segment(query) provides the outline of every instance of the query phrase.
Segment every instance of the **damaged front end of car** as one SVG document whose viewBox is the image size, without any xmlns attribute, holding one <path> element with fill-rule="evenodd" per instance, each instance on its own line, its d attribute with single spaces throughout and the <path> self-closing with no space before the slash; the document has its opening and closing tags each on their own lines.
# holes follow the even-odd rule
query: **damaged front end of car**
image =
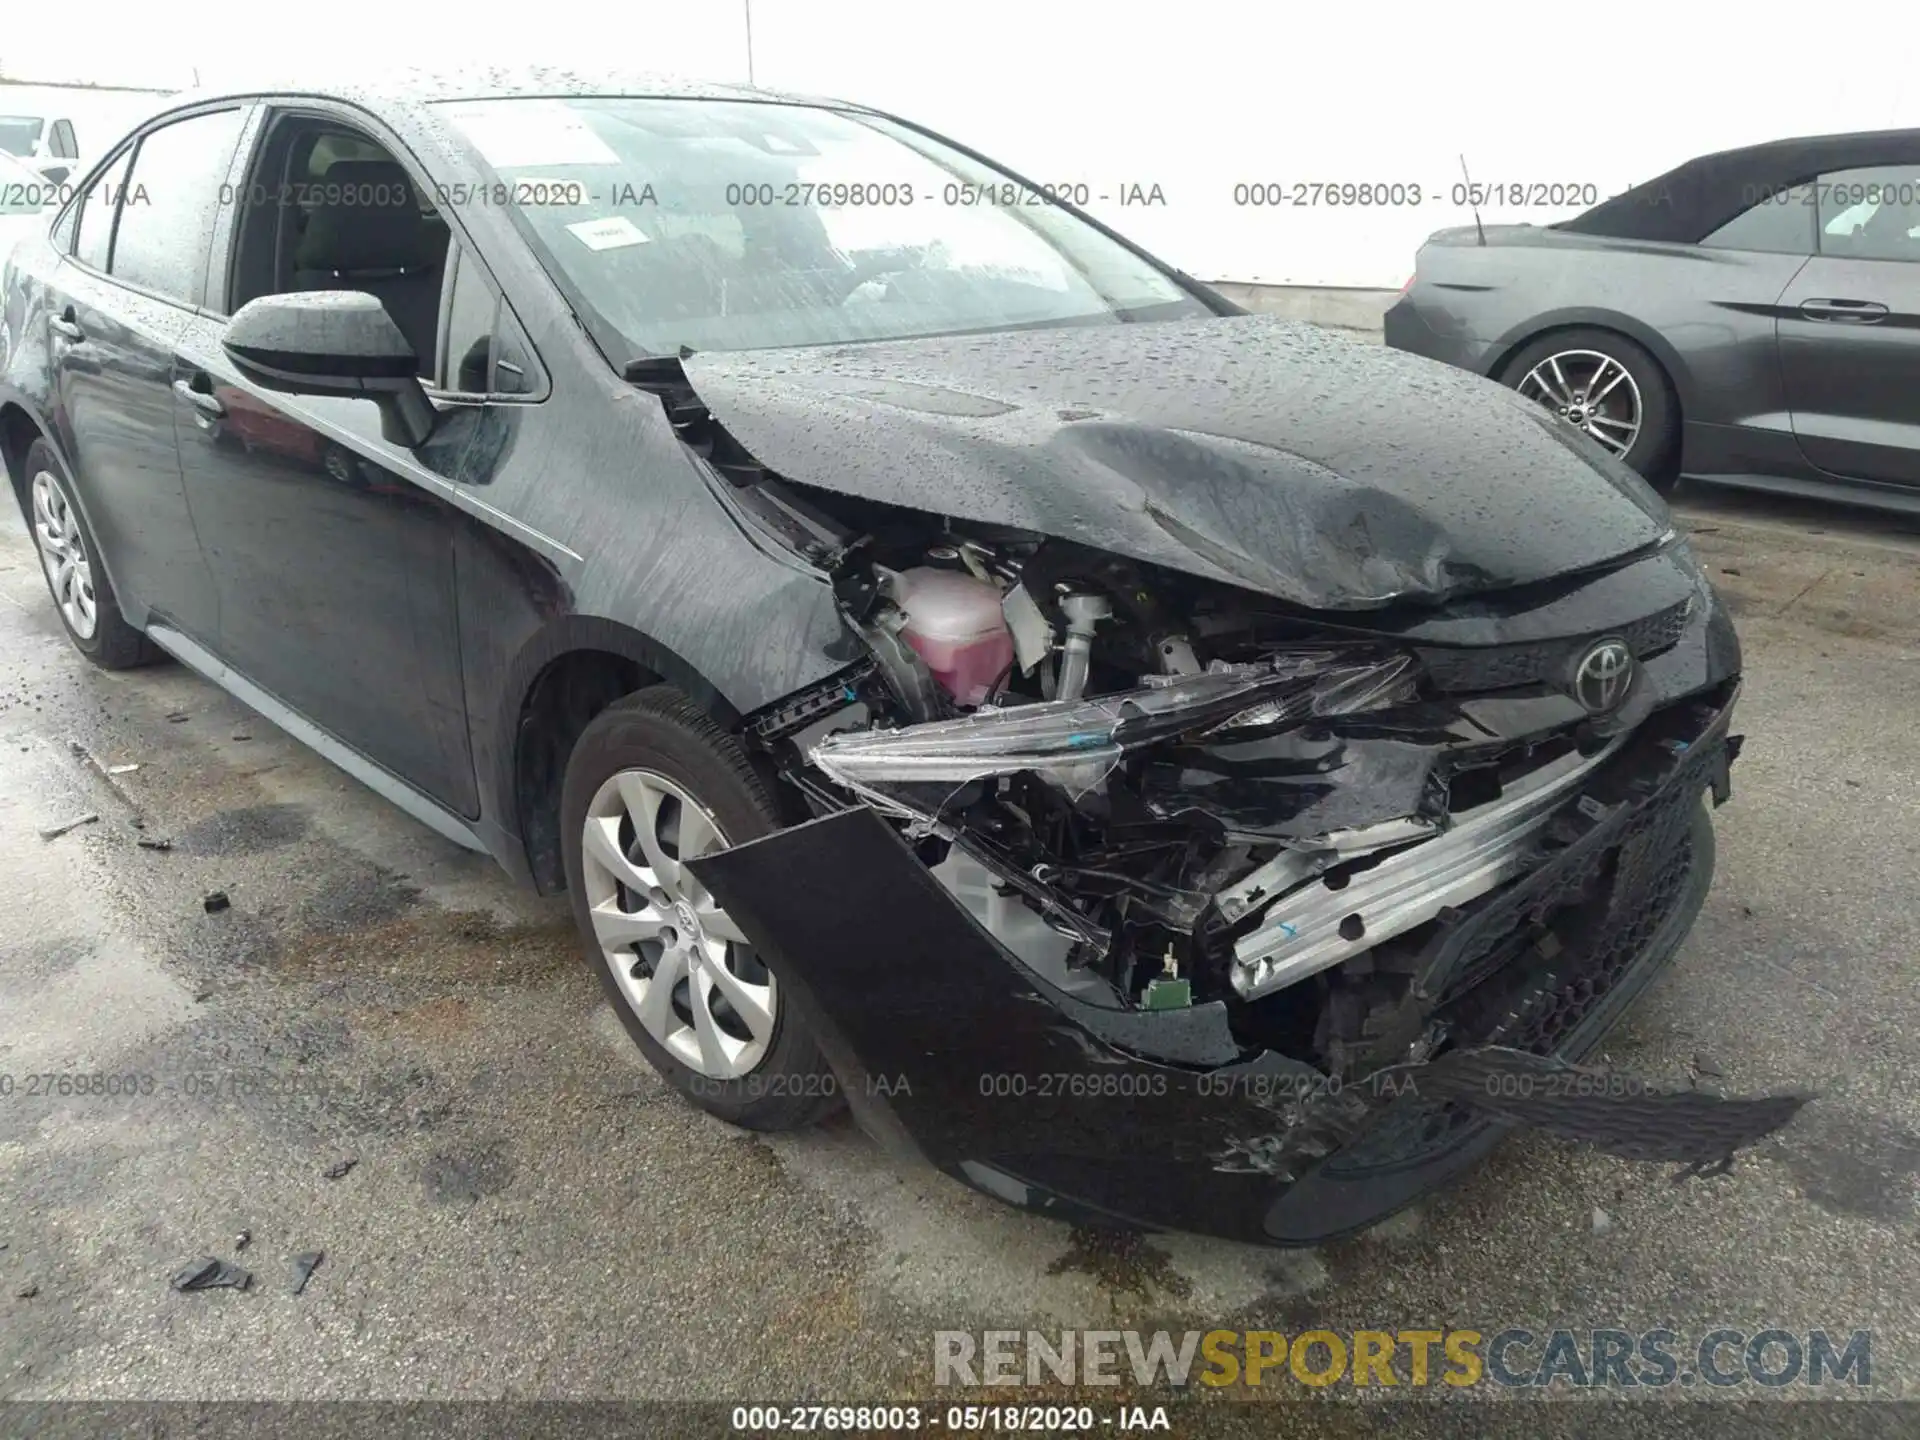
<svg viewBox="0 0 1920 1440">
<path fill-rule="evenodd" d="M 867 1128 L 1003 1200 L 1055 1213 L 1280 1244 L 1311 1244 L 1374 1222 L 1474 1161 L 1518 1123 L 1644 1158 L 1710 1166 L 1787 1122 L 1804 1097 L 1727 1100 L 1574 1068 L 1686 935 L 1713 875 L 1708 805 L 1728 797 L 1740 653 L 1730 624 L 1682 541 L 1670 536 L 1618 565 L 1458 601 L 1329 611 L 1057 536 L 842 495 L 766 471 L 684 388 L 668 409 L 727 481 L 739 511 L 827 574 L 855 648 L 846 667 L 745 722 L 744 734 L 816 818 L 692 866 L 771 963 Z"/>
</svg>

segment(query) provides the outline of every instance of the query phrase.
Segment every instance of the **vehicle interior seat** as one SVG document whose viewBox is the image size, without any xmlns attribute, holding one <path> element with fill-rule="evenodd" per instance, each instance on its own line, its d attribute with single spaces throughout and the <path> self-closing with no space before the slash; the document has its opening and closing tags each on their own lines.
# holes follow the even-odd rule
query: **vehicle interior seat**
<svg viewBox="0 0 1920 1440">
<path fill-rule="evenodd" d="M 426 372 L 435 361 L 438 316 L 448 233 L 425 214 L 404 168 L 391 160 L 339 160 L 330 166 L 321 185 L 323 200 L 310 211 L 294 255 L 293 290 L 360 290 L 378 297 L 413 348 Z"/>
<path fill-rule="evenodd" d="M 1866 254 L 1887 257 L 1920 258 L 1920 240 L 1916 240 L 1912 232 L 1920 226 L 1920 208 L 1911 203 L 1897 204 L 1889 200 L 1880 204 L 1853 235 L 1855 248 Z"/>
</svg>

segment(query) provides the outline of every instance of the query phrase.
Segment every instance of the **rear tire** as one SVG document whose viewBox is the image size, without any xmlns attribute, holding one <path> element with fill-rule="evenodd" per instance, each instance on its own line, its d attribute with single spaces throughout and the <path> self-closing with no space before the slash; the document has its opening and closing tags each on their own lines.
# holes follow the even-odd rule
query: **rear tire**
<svg viewBox="0 0 1920 1440">
<path fill-rule="evenodd" d="M 1616 332 L 1595 328 L 1579 328 L 1547 334 L 1523 347 L 1500 371 L 1500 381 L 1594 439 L 1663 493 L 1671 490 L 1677 473 L 1679 408 L 1664 370 L 1643 347 Z M 1594 392 L 1605 391 L 1593 405 Z"/>
<path fill-rule="evenodd" d="M 72 645 L 95 664 L 106 670 L 126 670 L 164 659 L 163 652 L 124 619 L 95 542 L 74 499 L 71 481 L 53 450 L 44 440 L 35 440 L 25 455 L 26 517 L 56 609 Z"/>
<path fill-rule="evenodd" d="M 666 1080 L 699 1107 L 730 1123 L 761 1131 L 800 1128 L 822 1119 L 840 1104 L 836 1078 L 783 995 L 778 974 L 755 954 L 710 894 L 679 864 L 681 859 L 770 835 L 783 824 L 775 792 L 739 745 L 677 690 L 663 685 L 635 692 L 605 709 L 583 731 L 568 762 L 562 797 L 564 860 L 574 913 L 592 966 L 634 1043 Z"/>
</svg>

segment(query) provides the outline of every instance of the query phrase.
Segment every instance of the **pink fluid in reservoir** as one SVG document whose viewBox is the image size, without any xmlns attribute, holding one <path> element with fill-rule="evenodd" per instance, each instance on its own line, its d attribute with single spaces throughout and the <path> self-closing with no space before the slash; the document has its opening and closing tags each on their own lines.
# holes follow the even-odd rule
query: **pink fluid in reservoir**
<svg viewBox="0 0 1920 1440">
<path fill-rule="evenodd" d="M 1014 644 L 1002 610 L 1000 590 L 994 584 L 966 573 L 921 566 L 898 573 L 894 586 L 894 599 L 909 619 L 900 634 L 924 660 L 935 679 L 959 704 L 971 707 L 981 705 L 1014 661 Z"/>
</svg>

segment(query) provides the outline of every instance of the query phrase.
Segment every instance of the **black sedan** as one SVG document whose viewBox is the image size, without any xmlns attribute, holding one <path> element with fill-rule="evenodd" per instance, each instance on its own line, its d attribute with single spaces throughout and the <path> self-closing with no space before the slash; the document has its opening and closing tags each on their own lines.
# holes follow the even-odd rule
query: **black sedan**
<svg viewBox="0 0 1920 1440">
<path fill-rule="evenodd" d="M 1468 1163 L 1517 1122 L 1651 1156 L 1708 1161 L 1780 1123 L 1795 1104 L 1566 1085 L 1565 1075 L 1684 938 L 1713 873 L 1706 797 L 1726 798 L 1740 653 L 1730 621 L 1659 501 L 1629 469 L 1516 398 L 1412 358 L 1244 313 L 1034 185 L 914 125 L 867 109 L 740 90 L 538 75 L 368 90 L 193 96 L 124 140 L 5 270 L 0 423 L 7 468 L 73 645 L 109 669 L 176 656 L 425 822 L 545 891 L 570 891 L 586 953 L 639 1049 L 697 1105 L 749 1127 L 799 1126 L 847 1100 L 873 1132 L 989 1192 L 1034 1208 L 1290 1244 L 1365 1225 Z"/>
<path fill-rule="evenodd" d="M 1535 401 L 1662 487 L 1679 478 L 1920 511 L 1920 129 L 1787 140 L 1699 157 L 1557 225 L 1465 227 L 1435 233 L 1419 253 L 1416 274 L 1385 320 L 1386 343 L 1494 378 Z"/>
</svg>

